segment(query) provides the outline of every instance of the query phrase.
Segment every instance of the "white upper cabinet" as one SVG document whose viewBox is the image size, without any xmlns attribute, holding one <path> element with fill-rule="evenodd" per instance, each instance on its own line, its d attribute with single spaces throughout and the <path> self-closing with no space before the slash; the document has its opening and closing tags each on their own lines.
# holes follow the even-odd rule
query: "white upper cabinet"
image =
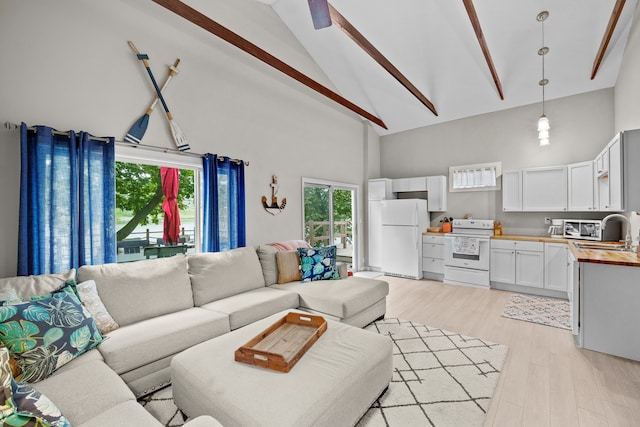
<svg viewBox="0 0 640 427">
<path fill-rule="evenodd" d="M 605 147 L 598 155 L 595 160 L 596 170 L 596 177 L 600 177 L 607 174 L 609 170 L 609 156 L 608 147 Z"/>
<path fill-rule="evenodd" d="M 524 169 L 522 175 L 522 185 L 523 207 L 523 211 L 545 211 L 550 212 L 567 210 L 567 165 L 561 165 L 561 166 L 545 167 L 540 168 Z"/>
<path fill-rule="evenodd" d="M 392 180 L 392 190 L 394 193 L 401 192 L 406 192 L 427 191 L 427 177 L 412 177 L 410 178 L 398 178 Z"/>
<path fill-rule="evenodd" d="M 381 178 L 379 179 L 373 179 L 368 181 L 368 200 L 384 200 L 393 199 L 392 188 L 392 180 L 385 178 Z"/>
<path fill-rule="evenodd" d="M 594 197 L 594 161 L 588 161 L 577 163 L 567 165 L 568 181 L 568 211 L 592 211 L 597 209 Z"/>
<path fill-rule="evenodd" d="M 522 170 L 511 170 L 509 171 L 504 171 L 502 175 L 503 206 L 503 211 L 523 211 L 522 196 Z"/>
<path fill-rule="evenodd" d="M 600 211 L 623 211 L 623 200 L 622 193 L 623 189 L 622 176 L 622 154 L 620 134 L 618 134 L 596 158 L 596 163 L 597 185 L 596 184 L 598 205 Z"/>
<path fill-rule="evenodd" d="M 427 179 L 428 203 L 429 212 L 430 211 L 442 212 L 447 210 L 447 178 L 444 176 L 429 176 Z"/>
</svg>

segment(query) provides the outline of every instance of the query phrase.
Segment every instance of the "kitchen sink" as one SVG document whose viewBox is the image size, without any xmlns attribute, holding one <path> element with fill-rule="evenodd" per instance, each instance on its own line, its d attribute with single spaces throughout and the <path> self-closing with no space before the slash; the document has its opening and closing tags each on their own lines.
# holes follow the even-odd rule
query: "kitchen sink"
<svg viewBox="0 0 640 427">
<path fill-rule="evenodd" d="M 609 244 L 601 243 L 573 243 L 579 250 L 602 250 L 623 252 L 627 251 L 631 252 L 631 249 L 626 249 L 624 243 L 607 243 Z"/>
</svg>

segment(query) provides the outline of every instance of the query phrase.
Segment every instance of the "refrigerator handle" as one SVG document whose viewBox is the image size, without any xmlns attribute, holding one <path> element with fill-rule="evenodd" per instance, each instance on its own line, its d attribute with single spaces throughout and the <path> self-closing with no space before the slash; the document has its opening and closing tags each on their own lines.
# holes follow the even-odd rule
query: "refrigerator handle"
<svg viewBox="0 0 640 427">
<path fill-rule="evenodd" d="M 418 226 L 419 224 L 418 218 L 419 216 L 418 206 L 416 203 L 414 213 L 414 223 L 416 226 L 416 239 L 415 243 L 416 243 L 415 249 L 418 250 L 420 242 L 419 241 L 421 234 Z"/>
</svg>

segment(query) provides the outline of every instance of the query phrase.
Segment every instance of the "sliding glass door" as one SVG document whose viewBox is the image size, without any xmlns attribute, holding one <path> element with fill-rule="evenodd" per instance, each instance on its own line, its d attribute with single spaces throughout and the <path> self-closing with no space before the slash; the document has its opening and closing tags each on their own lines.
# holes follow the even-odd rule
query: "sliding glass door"
<svg viewBox="0 0 640 427">
<path fill-rule="evenodd" d="M 332 182 L 303 178 L 303 232 L 304 238 L 311 246 L 316 247 L 335 245 L 337 249 L 337 261 L 347 262 L 356 271 L 358 267 L 357 263 L 358 243 L 356 230 L 357 218 L 357 186 L 349 184 Z"/>
</svg>

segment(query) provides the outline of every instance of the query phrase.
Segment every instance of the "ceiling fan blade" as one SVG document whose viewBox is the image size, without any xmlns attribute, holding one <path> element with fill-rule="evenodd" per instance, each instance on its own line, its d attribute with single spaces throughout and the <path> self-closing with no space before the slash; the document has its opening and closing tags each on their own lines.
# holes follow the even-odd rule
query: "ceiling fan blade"
<svg viewBox="0 0 640 427">
<path fill-rule="evenodd" d="M 316 29 L 320 29 L 331 26 L 331 20 L 328 3 L 328 0 L 308 0 L 308 2 L 313 22 L 314 28 Z"/>
</svg>

